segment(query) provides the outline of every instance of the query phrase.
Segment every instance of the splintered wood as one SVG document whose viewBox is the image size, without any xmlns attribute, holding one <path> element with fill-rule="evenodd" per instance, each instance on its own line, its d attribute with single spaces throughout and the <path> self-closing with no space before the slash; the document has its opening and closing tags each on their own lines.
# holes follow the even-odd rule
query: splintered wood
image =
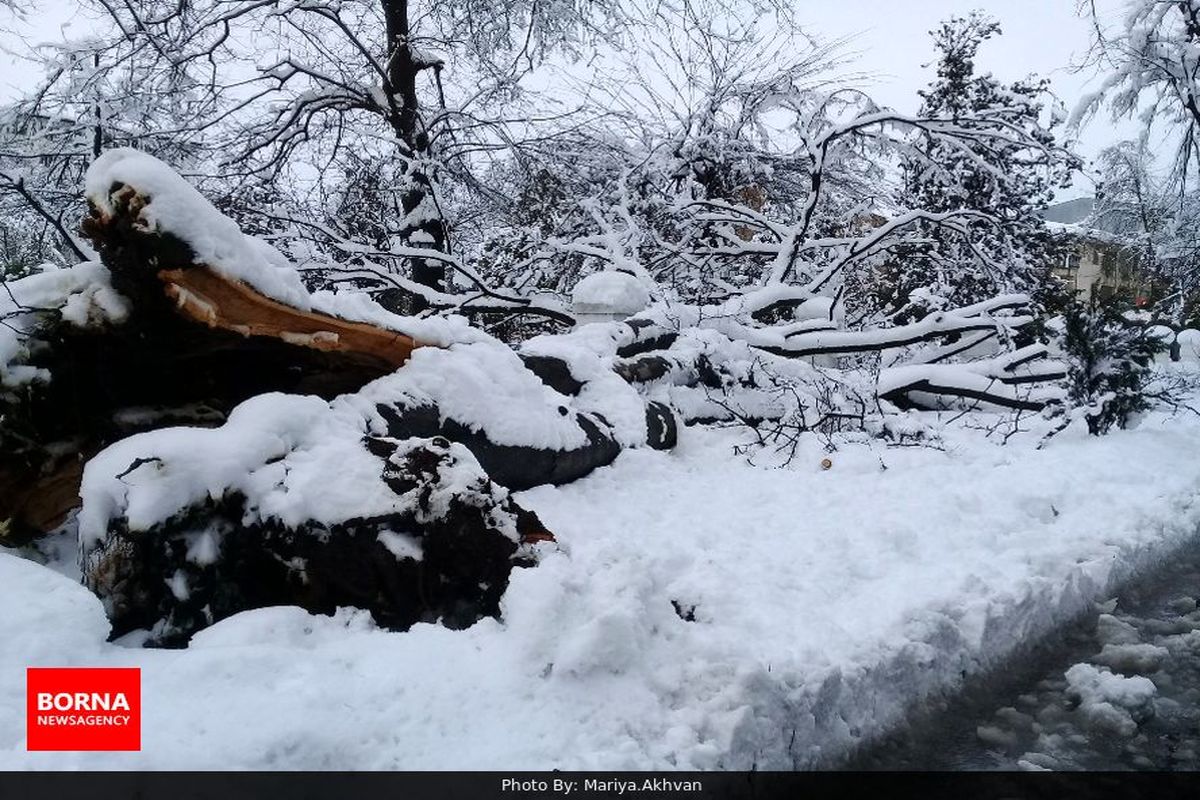
<svg viewBox="0 0 1200 800">
<path fill-rule="evenodd" d="M 262 295 L 246 284 L 224 277 L 204 265 L 184 269 L 161 270 L 158 274 L 167 296 L 175 301 L 178 312 L 184 317 L 213 328 L 234 332 L 247 337 L 258 336 L 273 337 L 289 344 L 327 352 L 338 352 L 385 364 L 394 369 L 405 363 L 418 344 L 409 336 L 364 324 L 343 320 L 316 312 L 299 310 Z"/>
</svg>

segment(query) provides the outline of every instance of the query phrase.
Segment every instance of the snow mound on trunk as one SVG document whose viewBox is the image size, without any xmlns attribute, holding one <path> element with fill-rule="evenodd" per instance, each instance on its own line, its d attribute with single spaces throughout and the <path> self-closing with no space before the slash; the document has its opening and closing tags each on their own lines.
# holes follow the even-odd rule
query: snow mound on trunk
<svg viewBox="0 0 1200 800">
<path fill-rule="evenodd" d="M 408 334 L 421 343 L 442 346 L 455 342 L 490 339 L 460 317 L 420 319 L 398 315 L 384 309 L 364 292 L 348 290 L 309 292 L 295 266 L 281 251 L 263 240 L 243 233 L 236 222 L 223 214 L 191 184 L 167 164 L 150 155 L 131 148 L 118 148 L 105 152 L 90 165 L 85 178 L 85 197 L 105 217 L 115 213 L 124 192 L 136 192 L 139 202 L 135 225 L 146 232 L 171 234 L 190 247 L 195 263 L 206 265 L 226 277 L 245 283 L 263 294 L 296 309 L 317 311 L 353 321 L 364 322 Z M 183 268 L 188 264 L 166 264 L 159 268 Z"/>
<path fill-rule="evenodd" d="M 291 526 L 310 520 L 332 524 L 359 515 L 383 514 L 396 510 L 397 499 L 380 481 L 378 463 L 361 442 L 367 427 L 362 417 L 315 397 L 272 393 L 250 399 L 233 410 L 224 426 L 216 429 L 169 428 L 133 436 L 111 445 L 91 460 L 85 469 L 81 490 L 83 505 L 78 517 L 80 542 L 85 551 L 104 538 L 111 520 L 120 514 L 132 530 L 145 530 L 192 505 L 238 491 L 248 498 L 247 512 L 257 521 L 273 518 Z"/>
<path fill-rule="evenodd" d="M 118 636 L 141 630 L 152 645 L 182 645 L 195 632 L 240 611 L 279 604 L 295 604 L 312 611 L 332 612 L 342 604 L 368 609 L 381 624 L 402 631 L 421 621 L 463 627 L 499 611 L 499 602 L 513 565 L 530 563 L 535 542 L 552 539 L 534 515 L 514 504 L 508 490 L 492 482 L 467 447 L 440 437 L 400 439 L 369 434 L 367 422 L 348 405 L 274 393 L 241 404 L 220 429 L 169 428 L 131 437 L 105 450 L 86 466 L 78 524 L 85 583 L 100 595 Z"/>
<path fill-rule="evenodd" d="M 244 234 L 236 223 L 224 215 L 184 178 L 159 159 L 132 148 L 117 148 L 105 152 L 90 165 L 85 177 L 85 197 L 105 215 L 114 213 L 113 194 L 125 186 L 135 191 L 146 200 L 137 221 L 148 230 L 168 232 L 180 238 L 191 247 L 197 261 L 208 265 L 227 277 L 242 281 L 269 296 L 295 308 L 306 310 L 310 308 L 309 294 L 285 256 L 267 243 Z"/>
<path fill-rule="evenodd" d="M 569 399 L 547 386 L 528 370 L 510 347 L 497 341 L 450 346 L 445 350 L 418 348 L 401 369 L 368 385 L 359 395 L 362 399 L 377 403 L 403 402 L 406 406 L 436 407 L 444 419 L 450 419 L 484 433 L 495 444 L 558 450 L 568 450 L 586 445 L 588 441 Z M 644 408 L 639 402 L 639 410 L 644 416 Z"/>
</svg>

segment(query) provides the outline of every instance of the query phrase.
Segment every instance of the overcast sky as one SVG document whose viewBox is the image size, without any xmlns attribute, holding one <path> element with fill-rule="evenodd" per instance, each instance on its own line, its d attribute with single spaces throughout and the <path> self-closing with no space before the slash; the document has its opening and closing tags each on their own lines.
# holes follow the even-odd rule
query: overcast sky
<svg viewBox="0 0 1200 800">
<path fill-rule="evenodd" d="M 870 93 L 881 104 L 904 110 L 914 110 L 915 93 L 932 79 L 932 42 L 928 32 L 946 17 L 981 9 L 1000 21 L 1003 33 L 982 46 L 976 67 L 1009 82 L 1033 73 L 1050 79 L 1052 91 L 1072 110 L 1077 100 L 1098 83 L 1095 69 L 1080 69 L 1091 43 L 1092 20 L 1076 14 L 1077 0 L 835 0 L 831 2 L 797 0 L 802 15 L 817 32 L 829 38 L 854 37 L 850 47 L 860 53 L 858 65 L 876 76 Z M 1081 132 L 1077 150 L 1085 159 L 1092 159 L 1101 149 L 1119 139 L 1133 136 L 1131 125 L 1114 126 L 1104 115 L 1088 123 Z M 1100 0 L 1095 4 L 1106 23 L 1120 22 L 1123 0 Z M 1064 197 L 1091 192 L 1091 185 L 1079 180 Z"/>
<path fill-rule="evenodd" d="M 1076 15 L 1076 0 L 795 0 L 796 15 L 809 31 L 826 40 L 850 38 L 849 48 L 859 54 L 855 68 L 875 76 L 869 90 L 877 102 L 904 111 L 914 111 L 917 104 L 916 91 L 927 83 L 933 71 L 925 66 L 932 60 L 932 45 L 928 32 L 946 17 L 979 8 L 999 19 L 1004 34 L 983 46 L 977 66 L 1008 82 L 1035 73 L 1050 78 L 1053 90 L 1069 108 L 1096 81 L 1094 72 L 1073 69 L 1082 61 L 1090 42 L 1090 21 Z M 64 30 L 71 36 L 85 35 L 87 24 L 72 0 L 38 0 L 35 13 L 24 23 L 7 22 L 0 27 L 17 28 L 19 39 L 10 33 L 0 36 L 9 52 L 0 56 L 0 93 L 10 97 L 37 75 L 12 51 L 21 49 L 20 37 L 32 43 L 62 39 Z M 1077 150 L 1086 158 L 1092 158 L 1102 147 L 1129 133 L 1100 118 L 1086 125 Z M 1117 19 L 1122 0 L 1098 0 L 1102 13 Z M 1090 187 L 1081 181 L 1068 195 L 1087 193 Z"/>
</svg>

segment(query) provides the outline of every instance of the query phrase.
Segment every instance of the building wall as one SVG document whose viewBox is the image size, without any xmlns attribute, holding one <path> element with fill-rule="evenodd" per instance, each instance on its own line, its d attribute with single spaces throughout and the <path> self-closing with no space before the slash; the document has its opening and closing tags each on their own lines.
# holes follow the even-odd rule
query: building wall
<svg viewBox="0 0 1200 800">
<path fill-rule="evenodd" d="M 1154 286 L 1138 269 L 1136 256 L 1117 246 L 1097 240 L 1084 239 L 1080 241 L 1075 250 L 1068 255 L 1064 264 L 1054 270 L 1055 275 L 1066 282 L 1083 302 L 1088 302 L 1096 295 L 1115 295 L 1123 297 L 1134 303 L 1150 298 L 1154 293 Z"/>
</svg>

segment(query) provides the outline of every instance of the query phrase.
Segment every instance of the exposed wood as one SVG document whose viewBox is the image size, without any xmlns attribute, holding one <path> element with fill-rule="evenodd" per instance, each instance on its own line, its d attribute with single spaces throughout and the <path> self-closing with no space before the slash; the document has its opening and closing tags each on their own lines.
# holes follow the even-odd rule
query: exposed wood
<svg viewBox="0 0 1200 800">
<path fill-rule="evenodd" d="M 51 531 L 63 523 L 69 514 L 79 503 L 78 493 L 84 462 L 81 458 L 69 458 L 50 473 L 30 480 L 28 476 L 8 471 L 0 471 L 0 543 L 12 546 L 18 545 L 31 538 L 32 534 Z"/>
<path fill-rule="evenodd" d="M 184 269 L 160 270 L 157 275 L 163 283 L 166 296 L 172 299 L 179 314 L 190 320 L 245 336 L 268 336 L 291 344 L 327 352 L 344 353 L 376 361 L 394 370 L 405 363 L 418 344 L 407 335 L 361 323 L 347 321 L 316 312 L 299 310 L 262 295 L 244 283 L 224 277 L 207 267 L 197 266 Z"/>
<path fill-rule="evenodd" d="M 313 394 L 328 398 L 356 390 L 404 364 L 418 343 L 405 334 L 286 305 L 202 264 L 184 240 L 143 223 L 144 197 L 128 186 L 113 189 L 111 214 L 93 206 L 82 227 L 110 271 L 113 287 L 128 301 L 130 312 L 124 323 L 103 328 L 80 328 L 59 323 L 50 315 L 30 364 L 47 370 L 54 378 L 9 401 L 0 417 L 0 520 L 6 542 L 26 540 L 56 527 L 77 504 L 82 460 L 122 437 L 176 421 L 182 409 L 202 407 L 212 410 L 208 420 L 188 420 L 185 424 L 218 424 L 239 402 L 272 391 Z"/>
</svg>

